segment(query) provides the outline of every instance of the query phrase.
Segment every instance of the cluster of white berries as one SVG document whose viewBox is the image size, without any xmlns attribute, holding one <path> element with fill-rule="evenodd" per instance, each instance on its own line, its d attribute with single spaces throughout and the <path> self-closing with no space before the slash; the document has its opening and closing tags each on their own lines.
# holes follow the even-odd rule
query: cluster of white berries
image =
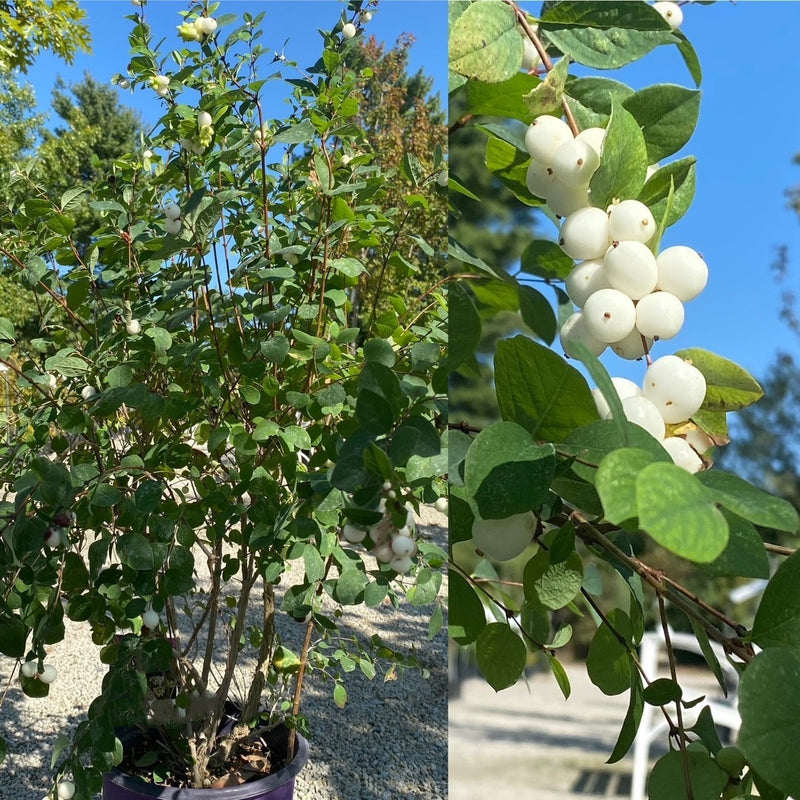
<svg viewBox="0 0 800 800">
<path fill-rule="evenodd" d="M 178 32 L 181 38 L 185 41 L 203 41 L 217 30 L 217 21 L 212 17 L 201 16 L 191 21 L 186 21 L 177 27 Z"/>
<path fill-rule="evenodd" d="M 49 664 L 45 664 L 40 673 L 38 667 L 38 660 L 34 658 L 23 663 L 20 668 L 22 675 L 28 678 L 36 678 L 43 683 L 47 684 L 51 684 L 57 679 L 57 671 L 55 666 Z"/>
<path fill-rule="evenodd" d="M 535 119 L 525 134 L 525 146 L 532 158 L 526 177 L 527 188 L 535 196 L 543 199 L 557 216 L 565 217 L 589 205 L 589 183 L 600 162 L 606 130 L 598 127 L 584 129 L 576 137 L 567 123 L 555 116 L 541 115 Z"/>
<path fill-rule="evenodd" d="M 379 508 L 384 514 L 381 520 L 367 529 L 347 522 L 342 529 L 342 537 L 351 544 L 363 544 L 379 563 L 386 564 L 398 574 L 406 574 L 411 570 L 418 547 L 414 536 L 415 526 L 413 509 L 407 505 L 403 507 L 405 514 L 404 524 L 398 527 L 393 520 L 393 516 L 387 506 L 386 499 L 381 499 Z M 395 500 L 391 486 L 388 481 L 384 486 L 384 490 L 390 502 Z"/>
<path fill-rule="evenodd" d="M 342 27 L 341 32 L 343 39 L 348 40 L 353 38 L 357 35 L 358 29 L 354 22 L 345 22 Z M 372 12 L 367 10 L 360 13 L 360 24 L 366 24 L 370 22 L 373 16 Z"/>
<path fill-rule="evenodd" d="M 182 225 L 182 211 L 179 205 L 172 203 L 165 208 L 164 211 L 166 217 L 165 224 L 165 229 L 168 234 L 176 235 L 180 232 Z"/>
<path fill-rule="evenodd" d="M 701 430 L 688 421 L 700 408 L 706 395 L 706 381 L 702 373 L 690 363 L 675 355 L 666 355 L 653 362 L 647 369 L 641 388 L 628 379 L 616 377 L 612 379 L 626 417 L 629 421 L 642 427 L 661 443 L 671 457 L 674 463 L 692 473 L 699 471 L 705 466 L 701 456 L 712 447 L 713 441 Z M 611 417 L 611 410 L 599 389 L 592 389 L 599 415 L 606 419 Z"/>
<path fill-rule="evenodd" d="M 638 200 L 624 200 L 609 207 L 608 211 L 591 207 L 582 208 L 568 215 L 562 224 L 559 243 L 565 253 L 579 262 L 566 278 L 566 290 L 570 298 L 581 310 L 568 319 L 562 328 L 561 341 L 567 355 L 574 355 L 570 350 L 570 343 L 580 341 L 598 357 L 609 344 L 619 356 L 628 359 L 642 358 L 656 339 L 670 339 L 680 331 L 684 321 L 684 303 L 693 299 L 705 288 L 709 272 L 703 258 L 691 248 L 679 245 L 667 248 L 656 256 L 647 244 L 656 232 L 656 223 L 648 207 Z"/>
</svg>

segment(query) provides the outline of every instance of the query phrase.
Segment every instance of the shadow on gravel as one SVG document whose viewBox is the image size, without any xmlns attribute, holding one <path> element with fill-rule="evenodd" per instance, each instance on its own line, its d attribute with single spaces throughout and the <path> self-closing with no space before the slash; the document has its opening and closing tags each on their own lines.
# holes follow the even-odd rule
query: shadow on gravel
<svg viewBox="0 0 800 800">
<path fill-rule="evenodd" d="M 25 697 L 19 689 L 12 686 L 0 707 L 0 733 L 6 741 L 9 755 L 0 767 L 0 799 L 5 800 L 42 800 L 49 788 L 50 764 L 53 745 L 59 733 L 69 734 L 83 718 L 80 708 L 68 715 L 47 713 L 47 698 L 35 699 Z M 35 710 L 41 709 L 35 726 L 26 723 L 25 718 L 31 718 L 31 704 L 41 704 Z M 2 675 L 2 683 L 6 682 L 8 676 Z M 25 714 L 22 710 L 23 706 L 27 706 Z M 45 722 L 49 717 L 52 724 Z"/>
</svg>

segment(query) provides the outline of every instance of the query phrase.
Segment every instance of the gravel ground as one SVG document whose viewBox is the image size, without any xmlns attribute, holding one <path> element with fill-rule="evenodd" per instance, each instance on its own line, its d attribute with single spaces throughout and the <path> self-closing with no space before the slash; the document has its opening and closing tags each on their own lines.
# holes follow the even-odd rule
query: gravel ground
<svg viewBox="0 0 800 800">
<path fill-rule="evenodd" d="M 429 610 L 405 604 L 398 609 L 382 606 L 375 609 L 347 607 L 343 621 L 344 629 L 367 636 L 378 633 L 388 645 L 403 651 L 417 643 L 416 655 L 429 672 L 428 678 L 418 670 L 406 670 L 395 680 L 383 681 L 380 674 L 371 682 L 358 672 L 347 675 L 348 705 L 340 711 L 333 703 L 330 686 L 307 682 L 302 709 L 311 726 L 310 760 L 297 779 L 295 798 L 299 800 L 442 800 L 447 796 L 447 650 L 444 630 L 431 641 L 427 638 Z M 0 800 L 41 800 L 47 789 L 52 746 L 59 733 L 67 733 L 82 719 L 84 710 L 97 693 L 105 670 L 100 664 L 86 624 L 69 623 L 66 640 L 51 648 L 49 659 L 60 671 L 47 699 L 27 699 L 13 683 L 0 707 L 0 728 L 9 745 L 9 756 L 0 768 Z M 424 506 L 419 532 L 442 546 L 446 546 L 446 518 Z M 282 634 L 286 645 L 296 650 L 305 627 L 287 620 Z M 9 664 L 8 659 L 0 659 L 0 686 L 7 685 Z"/>
</svg>

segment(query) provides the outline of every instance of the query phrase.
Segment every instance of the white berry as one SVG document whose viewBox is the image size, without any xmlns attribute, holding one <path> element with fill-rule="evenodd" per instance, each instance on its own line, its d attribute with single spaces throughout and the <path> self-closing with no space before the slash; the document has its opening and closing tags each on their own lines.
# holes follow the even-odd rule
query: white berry
<svg viewBox="0 0 800 800">
<path fill-rule="evenodd" d="M 410 536 L 402 535 L 397 535 L 391 539 L 390 545 L 395 555 L 399 557 L 413 556 L 417 551 L 417 546 L 415 542 Z"/>
<path fill-rule="evenodd" d="M 160 623 L 160 617 L 157 612 L 150 608 L 145 611 L 142 616 L 142 621 L 145 626 L 150 629 L 155 629 L 159 627 Z"/>
<path fill-rule="evenodd" d="M 346 39 L 352 39 L 356 34 L 356 26 L 352 22 L 348 22 L 343 26 L 342 31 L 342 36 Z"/>
<path fill-rule="evenodd" d="M 366 23 L 370 22 L 374 14 L 370 11 L 366 11 L 362 13 L 361 18 L 362 22 Z"/>
<path fill-rule="evenodd" d="M 526 71 L 531 71 L 541 63 L 540 56 L 533 43 L 527 35 L 523 33 L 523 54 L 521 68 Z"/>
<path fill-rule="evenodd" d="M 45 545 L 51 548 L 58 548 L 62 543 L 62 534 L 61 529 L 57 527 L 54 527 L 47 530 L 45 534 L 44 541 Z"/>
<path fill-rule="evenodd" d="M 651 211 L 645 204 L 637 200 L 625 200 L 611 206 L 608 211 L 610 223 L 609 227 L 611 238 L 616 241 L 629 240 L 645 243 L 649 241 L 656 231 L 656 223 Z"/>
<path fill-rule="evenodd" d="M 659 410 L 666 423 L 673 424 L 687 420 L 700 409 L 705 397 L 706 383 L 704 376 L 698 369 L 677 356 L 669 355 L 660 358 L 647 368 L 643 385 L 643 393 Z"/>
<path fill-rule="evenodd" d="M 526 132 L 525 137 L 525 146 L 531 156 L 549 167 L 551 165 L 553 156 L 560 145 L 575 138 L 568 124 L 561 119 L 550 115 L 541 115 L 535 119 Z"/>
<path fill-rule="evenodd" d="M 47 684 L 52 684 L 56 680 L 57 676 L 57 671 L 55 667 L 51 665 L 47 664 L 43 668 L 39 676 L 40 681 Z"/>
<path fill-rule="evenodd" d="M 343 526 L 342 533 L 343 537 L 347 542 L 355 544 L 362 542 L 366 538 L 367 532 L 366 530 L 362 529 L 348 523 Z"/>
<path fill-rule="evenodd" d="M 638 300 L 653 291 L 656 285 L 658 277 L 658 269 L 655 257 L 646 245 L 637 241 L 615 241 L 606 251 L 603 261 L 603 267 L 609 283 L 612 287 L 622 292 L 633 300 Z"/>
<path fill-rule="evenodd" d="M 582 312 L 577 312 L 569 317 L 562 326 L 560 332 L 560 342 L 566 355 L 573 358 L 579 358 L 578 354 L 571 348 L 574 343 L 579 343 L 585 346 L 596 356 L 601 355 L 607 345 L 592 335 L 586 327 Z"/>
<path fill-rule="evenodd" d="M 660 443 L 667 451 L 675 464 L 681 467 L 691 473 L 695 473 L 699 471 L 703 468 L 703 463 L 700 457 L 685 440 L 679 437 L 668 437 Z"/>
<path fill-rule="evenodd" d="M 553 183 L 555 179 L 553 168 L 532 159 L 526 173 L 526 185 L 531 194 L 542 199 L 546 199 L 552 189 Z"/>
<path fill-rule="evenodd" d="M 657 288 L 672 293 L 682 301 L 687 302 L 695 298 L 705 288 L 708 277 L 708 268 L 702 257 L 693 249 L 686 246 L 678 245 L 666 249 L 657 256 L 658 274 Z"/>
<path fill-rule="evenodd" d="M 674 2 L 668 2 L 656 2 L 652 5 L 669 24 L 673 31 L 679 28 L 683 21 L 683 14 L 682 10 L 678 4 Z"/>
<path fill-rule="evenodd" d="M 182 227 L 182 223 L 180 219 L 167 219 L 164 224 L 166 233 L 172 235 L 178 235 L 180 232 Z"/>
<path fill-rule="evenodd" d="M 591 259 L 576 265 L 567 276 L 565 280 L 565 289 L 570 299 L 579 307 L 583 307 L 589 296 L 600 289 L 611 287 L 602 268 L 602 260 Z"/>
<path fill-rule="evenodd" d="M 610 243 L 608 215 L 600 209 L 592 207 L 584 207 L 567 216 L 562 224 L 559 241 L 562 250 L 573 259 L 580 260 L 599 259 L 604 257 Z"/>
<path fill-rule="evenodd" d="M 613 289 L 601 289 L 593 294 L 587 299 L 582 312 L 586 328 L 590 334 L 602 342 L 609 343 L 617 342 L 625 337 L 633 330 L 635 322 L 635 307 L 631 298 L 619 290 Z"/>
<path fill-rule="evenodd" d="M 633 330 L 624 338 L 611 344 L 612 350 L 620 357 L 627 360 L 636 360 L 641 358 L 651 349 L 653 342 L 653 338 L 646 338 L 644 343 L 640 331 L 634 326 Z"/>
<path fill-rule="evenodd" d="M 407 556 L 396 556 L 388 562 L 390 568 L 399 574 L 404 574 L 410 571 L 410 570 L 413 565 L 413 561 L 411 557 Z"/>
<path fill-rule="evenodd" d="M 698 428 L 693 428 L 685 433 L 684 437 L 688 444 L 698 453 L 702 455 L 712 448 L 714 444 L 713 440 L 703 431 Z"/>
<path fill-rule="evenodd" d="M 37 659 L 33 659 L 23 663 L 20 668 L 20 671 L 22 675 L 28 678 L 33 678 L 37 674 L 38 664 Z"/>
<path fill-rule="evenodd" d="M 506 561 L 514 558 L 525 550 L 532 540 L 536 530 L 536 519 L 532 512 L 526 512 L 503 519 L 491 520 L 474 519 L 472 530 L 472 536 L 475 547 L 490 559 L 497 561 Z"/>
<path fill-rule="evenodd" d="M 642 396 L 642 389 L 635 383 L 629 379 L 618 377 L 612 377 L 611 380 L 619 398 L 622 401 L 629 397 Z M 595 388 L 592 393 L 599 416 L 603 419 L 607 419 L 611 417 L 611 411 L 605 397 L 599 389 Z"/>
<path fill-rule="evenodd" d="M 202 33 L 206 35 L 211 35 L 216 29 L 218 25 L 217 21 L 212 17 L 199 17 L 194 24 L 197 29 Z"/>
<path fill-rule="evenodd" d="M 72 800 L 76 790 L 75 784 L 70 780 L 65 779 L 60 781 L 57 788 L 57 793 L 59 800 Z"/>
<path fill-rule="evenodd" d="M 636 307 L 636 326 L 639 331 L 647 336 L 662 339 L 668 339 L 674 337 L 680 330 L 684 321 L 684 307 L 682 302 L 673 294 L 663 291 L 658 291 L 647 295 L 639 300 Z"/>
<path fill-rule="evenodd" d="M 577 139 L 573 139 L 561 144 L 554 154 L 551 167 L 556 177 L 566 185 L 576 188 L 588 183 L 601 162 L 600 158 L 591 145 L 585 141 Z"/>
<path fill-rule="evenodd" d="M 588 191 L 588 183 L 575 187 L 569 186 L 554 178 L 547 195 L 547 204 L 555 215 L 563 218 L 589 206 Z"/>
<path fill-rule="evenodd" d="M 166 217 L 170 220 L 178 220 L 181 216 L 182 212 L 180 206 L 176 204 L 170 204 L 165 208 L 164 212 Z"/>
<path fill-rule="evenodd" d="M 435 510 L 441 513 L 445 514 L 448 512 L 449 504 L 447 497 L 442 496 L 437 499 L 434 504 Z"/>
<path fill-rule="evenodd" d="M 141 331 L 141 326 L 140 322 L 136 319 L 130 319 L 126 324 L 126 330 L 129 335 L 138 335 Z"/>
<path fill-rule="evenodd" d="M 623 408 L 626 418 L 631 422 L 643 428 L 655 438 L 660 441 L 664 438 L 666 430 L 664 421 L 657 407 L 644 396 L 631 396 L 622 401 Z"/>
<path fill-rule="evenodd" d="M 600 159 L 602 156 L 604 142 L 607 130 L 597 127 L 583 129 L 575 138 L 578 141 L 584 141 L 593 149 Z"/>
<path fill-rule="evenodd" d="M 389 563 L 395 556 L 395 554 L 388 540 L 374 546 L 372 554 L 380 563 Z"/>
<path fill-rule="evenodd" d="M 201 130 L 212 125 L 213 120 L 211 114 L 207 111 L 200 111 L 198 114 L 197 121 L 198 129 Z"/>
</svg>

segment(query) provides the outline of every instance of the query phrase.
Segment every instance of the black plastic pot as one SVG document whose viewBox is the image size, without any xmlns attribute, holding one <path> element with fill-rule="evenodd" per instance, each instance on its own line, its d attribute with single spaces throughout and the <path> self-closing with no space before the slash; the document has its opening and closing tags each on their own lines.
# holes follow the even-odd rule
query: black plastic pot
<svg viewBox="0 0 800 800">
<path fill-rule="evenodd" d="M 195 789 L 157 786 L 147 782 L 137 776 L 132 776 L 115 769 L 104 775 L 103 800 L 140 800 L 158 797 L 162 800 L 291 800 L 294 796 L 294 786 L 296 777 L 308 760 L 309 749 L 307 740 L 297 733 L 293 760 L 282 769 L 266 777 L 235 786 L 216 789 Z M 287 744 L 288 731 L 285 727 L 279 727 L 273 732 L 281 734 L 284 752 Z"/>
</svg>

